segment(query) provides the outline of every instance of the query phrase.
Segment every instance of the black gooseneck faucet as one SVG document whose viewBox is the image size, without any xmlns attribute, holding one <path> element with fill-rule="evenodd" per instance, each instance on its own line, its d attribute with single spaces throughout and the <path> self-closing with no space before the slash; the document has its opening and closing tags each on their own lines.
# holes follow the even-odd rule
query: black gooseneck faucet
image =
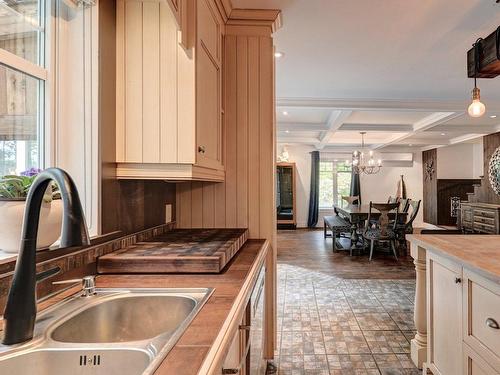
<svg viewBox="0 0 500 375">
<path fill-rule="evenodd" d="M 38 231 L 40 211 L 43 198 L 49 184 L 52 180 L 56 182 L 59 188 L 63 204 L 62 230 L 61 234 L 60 247 L 84 246 L 89 244 L 89 237 L 82 207 L 75 183 L 64 170 L 56 168 L 49 168 L 38 175 L 29 191 L 26 202 L 22 232 L 20 252 L 16 263 L 15 270 L 4 313 L 4 335 L 2 343 L 6 345 L 18 344 L 32 339 L 36 317 L 36 244 Z"/>
</svg>

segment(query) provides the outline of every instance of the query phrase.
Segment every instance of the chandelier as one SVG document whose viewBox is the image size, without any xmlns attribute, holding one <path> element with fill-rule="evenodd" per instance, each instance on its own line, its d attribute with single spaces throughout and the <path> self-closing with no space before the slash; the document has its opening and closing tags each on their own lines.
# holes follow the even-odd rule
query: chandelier
<svg viewBox="0 0 500 375">
<path fill-rule="evenodd" d="M 382 166 L 381 159 L 379 159 L 375 162 L 373 150 L 369 150 L 367 154 L 366 152 L 364 142 L 364 136 L 367 132 L 360 132 L 362 139 L 361 146 L 361 150 L 357 150 L 353 151 L 352 156 L 352 161 L 347 160 L 346 163 L 351 166 L 354 173 L 359 174 L 363 173 L 368 175 L 375 174 L 379 172 Z"/>
</svg>

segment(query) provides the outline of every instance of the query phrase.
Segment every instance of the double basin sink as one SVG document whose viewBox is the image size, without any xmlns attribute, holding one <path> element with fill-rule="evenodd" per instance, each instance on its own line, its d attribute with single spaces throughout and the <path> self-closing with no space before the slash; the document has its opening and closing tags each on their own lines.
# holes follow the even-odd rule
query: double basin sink
<svg viewBox="0 0 500 375">
<path fill-rule="evenodd" d="M 38 315 L 33 339 L 26 343 L 13 346 L 0 345 L 0 374 L 26 374 L 49 375 L 60 374 L 127 375 L 152 374 L 166 355 L 172 348 L 214 290 L 209 288 L 187 289 L 151 289 L 135 288 L 129 289 L 97 288 L 94 296 L 83 297 L 79 294 L 67 298 Z"/>
</svg>

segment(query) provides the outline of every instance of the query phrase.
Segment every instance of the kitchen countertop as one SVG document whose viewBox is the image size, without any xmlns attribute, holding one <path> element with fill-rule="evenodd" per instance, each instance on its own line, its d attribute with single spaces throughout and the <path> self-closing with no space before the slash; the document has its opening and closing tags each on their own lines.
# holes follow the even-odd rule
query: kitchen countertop
<svg viewBox="0 0 500 375">
<path fill-rule="evenodd" d="M 198 374 L 201 368 L 204 374 L 215 359 L 223 356 L 224 345 L 231 333 L 230 328 L 237 316 L 243 310 L 258 276 L 258 271 L 264 263 L 269 249 L 269 243 L 264 240 L 248 240 L 238 253 L 220 274 L 188 274 L 146 275 L 99 275 L 96 279 L 96 287 L 134 287 L 167 288 L 216 288 L 213 294 L 208 300 L 155 372 L 155 375 L 165 375 L 180 374 L 185 375 Z M 74 287 L 38 304 L 39 311 L 46 308 L 68 296 L 79 291 L 80 287 Z"/>
<path fill-rule="evenodd" d="M 497 283 L 500 283 L 500 235 L 422 235 L 416 234 L 407 236 L 407 240 L 416 245 L 449 258 L 468 268 Z"/>
</svg>

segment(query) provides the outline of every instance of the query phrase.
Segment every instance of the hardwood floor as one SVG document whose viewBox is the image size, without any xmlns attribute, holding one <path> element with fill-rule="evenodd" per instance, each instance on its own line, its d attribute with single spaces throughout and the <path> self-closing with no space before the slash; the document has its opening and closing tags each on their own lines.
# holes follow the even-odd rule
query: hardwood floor
<svg viewBox="0 0 500 375">
<path fill-rule="evenodd" d="M 366 255 L 352 257 L 346 252 L 332 253 L 331 239 L 324 239 L 322 231 L 278 231 L 278 344 L 275 359 L 279 374 L 290 375 L 315 374 L 328 375 L 372 375 L 421 374 L 410 360 L 410 339 L 416 334 L 413 322 L 413 305 L 415 285 L 413 267 L 410 257 L 402 257 L 398 263 L 389 256 L 377 253 L 371 263 Z"/>
<path fill-rule="evenodd" d="M 413 259 L 408 255 L 401 255 L 397 262 L 392 255 L 379 251 L 375 251 L 372 262 L 368 262 L 368 255 L 363 255 L 350 257 L 347 251 L 340 251 L 332 252 L 332 238 L 323 239 L 323 230 L 310 230 L 301 229 L 297 230 L 286 230 L 278 231 L 278 262 L 293 265 L 301 265 L 308 268 L 344 278 L 390 279 L 415 279 L 415 273 Z M 348 247 L 348 240 L 341 239 L 341 244 Z"/>
</svg>

